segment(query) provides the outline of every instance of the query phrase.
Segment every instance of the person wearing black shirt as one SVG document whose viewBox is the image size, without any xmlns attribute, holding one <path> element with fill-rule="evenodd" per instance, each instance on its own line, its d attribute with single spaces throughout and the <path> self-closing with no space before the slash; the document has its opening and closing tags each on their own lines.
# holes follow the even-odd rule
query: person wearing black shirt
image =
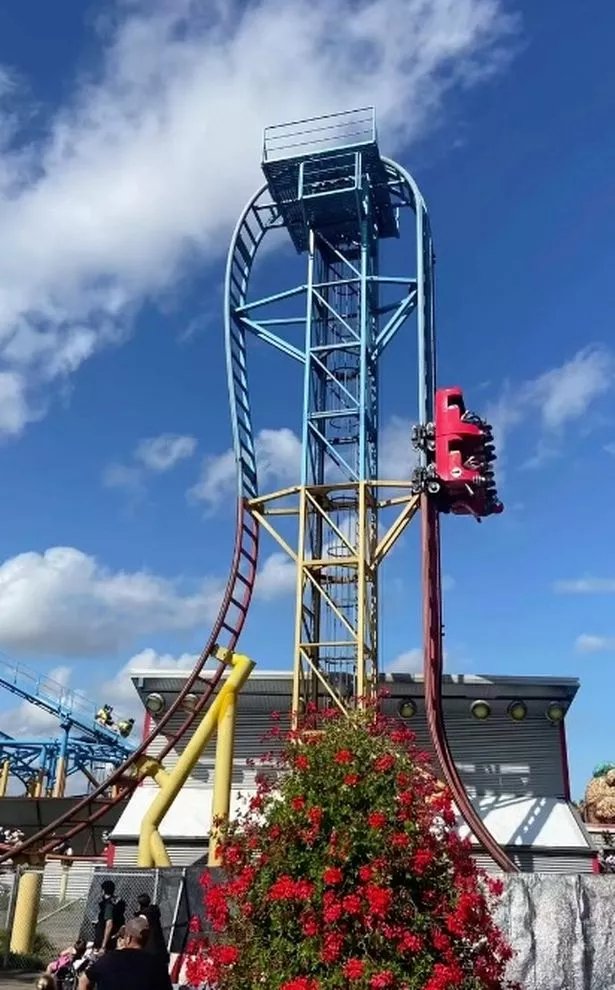
<svg viewBox="0 0 615 990">
<path fill-rule="evenodd" d="M 158 905 L 152 903 L 148 894 L 142 893 L 137 898 L 137 909 L 135 913 L 135 917 L 142 917 L 147 920 L 149 928 L 149 938 L 144 950 L 158 956 L 168 964 L 169 957 L 162 928 L 160 909 Z"/>
<path fill-rule="evenodd" d="M 124 902 L 115 898 L 115 883 L 110 880 L 105 880 L 101 885 L 102 897 L 99 903 L 99 910 L 94 937 L 94 948 L 104 951 L 115 948 L 117 939 L 117 933 L 124 923 L 125 919 L 125 906 Z"/>
<path fill-rule="evenodd" d="M 172 985 L 167 968 L 157 956 L 143 951 L 149 936 L 149 930 L 146 918 L 136 917 L 128 920 L 124 929 L 124 944 L 120 950 L 104 954 L 79 977 L 78 990 L 172 990 Z"/>
</svg>

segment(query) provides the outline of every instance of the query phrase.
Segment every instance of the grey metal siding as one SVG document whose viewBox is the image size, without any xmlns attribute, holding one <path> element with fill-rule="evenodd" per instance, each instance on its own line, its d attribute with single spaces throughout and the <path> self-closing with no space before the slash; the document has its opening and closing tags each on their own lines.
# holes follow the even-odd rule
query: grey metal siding
<svg viewBox="0 0 615 990">
<path fill-rule="evenodd" d="M 586 874 L 592 872 L 592 866 L 593 856 L 585 856 L 558 850 L 550 854 L 544 851 L 521 850 L 509 847 L 506 852 L 522 872 L 528 873 Z M 494 862 L 489 855 L 478 850 L 473 855 L 477 865 L 489 873 L 501 873 L 500 869 Z"/>
<path fill-rule="evenodd" d="M 559 731 L 544 716 L 530 715 L 521 723 L 514 723 L 504 714 L 495 714 L 484 723 L 476 721 L 467 713 L 454 712 L 446 717 L 446 726 L 453 755 L 464 783 L 470 795 L 507 793 L 519 795 L 564 797 L 565 787 Z M 262 737 L 272 726 L 270 711 L 252 711 L 243 718 L 239 712 L 235 750 L 236 764 L 233 780 L 234 786 L 253 786 L 253 772 L 245 767 L 245 760 L 259 756 L 274 748 L 271 741 L 264 741 Z M 432 754 L 425 717 L 420 711 L 411 723 L 418 745 Z M 214 753 L 213 744 L 193 772 L 193 779 L 203 783 L 211 781 Z M 165 767 L 172 769 L 179 751 L 173 751 L 165 761 Z M 157 740 L 150 751 L 153 756 L 160 752 L 163 742 Z M 184 716 L 171 720 L 172 731 L 178 729 Z M 283 727 L 289 721 L 282 717 L 279 724 Z"/>
<path fill-rule="evenodd" d="M 206 863 L 207 847 L 199 844 L 189 843 L 171 843 L 165 842 L 165 846 L 170 858 L 172 866 L 178 867 L 192 865 L 199 862 Z M 115 846 L 114 869 L 119 869 L 137 866 L 138 842 L 119 843 Z"/>
</svg>

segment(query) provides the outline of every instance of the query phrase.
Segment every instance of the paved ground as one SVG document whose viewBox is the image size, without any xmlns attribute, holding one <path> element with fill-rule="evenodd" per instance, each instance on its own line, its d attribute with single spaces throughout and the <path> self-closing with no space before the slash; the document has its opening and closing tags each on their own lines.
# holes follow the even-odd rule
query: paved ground
<svg viewBox="0 0 615 990">
<path fill-rule="evenodd" d="M 33 989 L 37 974 L 31 973 L 23 974 L 25 973 L 6 974 L 0 973 L 0 990 L 25 990 L 29 987 Z"/>
</svg>

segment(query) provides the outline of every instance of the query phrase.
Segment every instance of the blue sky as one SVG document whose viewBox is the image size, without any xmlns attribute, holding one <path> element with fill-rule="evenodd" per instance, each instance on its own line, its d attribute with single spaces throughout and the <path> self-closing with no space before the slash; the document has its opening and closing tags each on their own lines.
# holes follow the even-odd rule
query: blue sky
<svg viewBox="0 0 615 990">
<path fill-rule="evenodd" d="M 124 671 L 143 650 L 139 663 L 181 663 L 203 643 L 231 557 L 233 480 L 224 371 L 220 288 L 230 231 L 245 200 L 258 183 L 262 125 L 375 102 L 383 150 L 412 171 L 428 201 L 436 245 L 439 382 L 463 385 L 473 406 L 491 416 L 498 430 L 506 514 L 479 527 L 464 519 L 444 520 L 443 541 L 448 668 L 466 672 L 579 676 L 583 686 L 568 720 L 574 792 L 579 793 L 594 764 L 613 757 L 607 697 L 615 640 L 611 499 L 615 465 L 612 239 L 615 222 L 613 91 L 608 65 L 615 12 L 607 0 L 597 0 L 584 20 L 571 0 L 458 0 L 227 4 L 179 2 L 36 5 L 34 36 L 32 8 L 7 0 L 0 12 L 0 451 L 4 483 L 0 491 L 0 647 L 7 655 L 124 707 L 131 694 Z M 262 577 L 243 645 L 263 667 L 287 666 L 292 640 L 292 573 L 265 542 Z M 417 532 L 410 531 L 387 564 L 382 593 L 382 659 L 388 666 L 419 645 Z M 265 434 L 266 483 L 293 481 L 298 423 L 292 367 L 276 389 L 262 373 L 253 386 L 256 427 Z M 403 464 L 416 387 L 412 358 L 403 346 L 382 368 L 382 457 Z M 9 731 L 47 732 L 45 721 L 3 699 Z"/>
</svg>

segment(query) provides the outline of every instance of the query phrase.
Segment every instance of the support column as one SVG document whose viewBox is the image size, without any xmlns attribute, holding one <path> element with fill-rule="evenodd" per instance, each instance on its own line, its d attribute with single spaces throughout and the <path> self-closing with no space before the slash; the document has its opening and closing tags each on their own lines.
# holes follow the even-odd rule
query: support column
<svg viewBox="0 0 615 990">
<path fill-rule="evenodd" d="M 14 918 L 11 932 L 10 951 L 19 954 L 28 954 L 32 951 L 34 935 L 36 931 L 42 886 L 42 870 L 26 869 L 19 881 Z"/>
<path fill-rule="evenodd" d="M 233 764 L 237 693 L 233 690 L 226 694 L 218 722 L 217 733 L 212 812 L 212 822 L 209 839 L 208 866 L 219 866 L 220 859 L 218 848 L 221 824 L 229 819 Z"/>
<path fill-rule="evenodd" d="M 10 773 L 10 761 L 6 758 L 2 763 L 0 771 L 0 797 L 5 797 L 7 793 Z"/>
<path fill-rule="evenodd" d="M 57 798 L 64 797 L 67 772 L 67 759 L 69 735 L 70 726 L 62 725 L 63 734 L 60 754 L 56 765 L 53 792 L 52 796 Z"/>
</svg>

